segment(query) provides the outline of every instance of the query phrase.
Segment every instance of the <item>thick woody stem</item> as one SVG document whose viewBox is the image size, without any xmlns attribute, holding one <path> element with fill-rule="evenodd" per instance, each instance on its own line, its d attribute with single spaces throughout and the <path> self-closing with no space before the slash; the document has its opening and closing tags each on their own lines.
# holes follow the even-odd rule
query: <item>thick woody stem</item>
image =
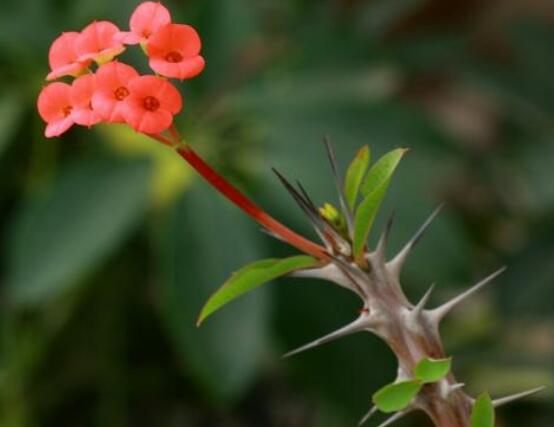
<svg viewBox="0 0 554 427">
<path fill-rule="evenodd" d="M 182 141 L 177 130 L 172 126 L 171 131 L 172 138 L 168 139 L 160 135 L 148 135 L 166 145 L 172 146 L 181 157 L 192 167 L 210 184 L 221 194 L 259 223 L 275 235 L 292 246 L 305 253 L 313 256 L 321 260 L 329 260 L 329 256 L 324 247 L 313 242 L 300 235 L 272 217 L 266 212 L 254 203 L 203 160 L 190 146 Z"/>
<path fill-rule="evenodd" d="M 413 378 L 414 367 L 424 358 L 441 359 L 446 357 L 439 331 L 439 323 L 446 314 L 460 303 L 497 277 L 504 269 L 498 270 L 452 300 L 434 309 L 425 309 L 434 285 L 425 293 L 417 304 L 410 303 L 403 292 L 399 281 L 400 267 L 423 231 L 435 216 L 436 211 L 415 236 L 392 262 L 387 262 L 385 255 L 388 227 L 379 242 L 375 251 L 364 254 L 367 266 L 345 261 L 334 256 L 331 264 L 323 267 L 295 272 L 295 277 L 310 277 L 329 280 L 356 293 L 363 300 L 364 310 L 361 316 L 352 323 L 289 353 L 291 355 L 321 345 L 349 334 L 364 330 L 374 333 L 384 340 L 396 356 L 398 363 L 397 382 Z M 449 373 L 445 378 L 433 383 L 425 384 L 409 407 L 387 419 L 381 426 L 388 425 L 413 410 L 425 411 L 436 427 L 469 427 L 471 412 L 474 400 L 462 390 L 463 386 L 455 377 L 453 373 Z M 529 392 L 499 400 L 499 403 L 535 392 L 540 389 L 529 390 Z M 373 409 L 360 422 L 364 422 L 377 410 Z"/>
</svg>

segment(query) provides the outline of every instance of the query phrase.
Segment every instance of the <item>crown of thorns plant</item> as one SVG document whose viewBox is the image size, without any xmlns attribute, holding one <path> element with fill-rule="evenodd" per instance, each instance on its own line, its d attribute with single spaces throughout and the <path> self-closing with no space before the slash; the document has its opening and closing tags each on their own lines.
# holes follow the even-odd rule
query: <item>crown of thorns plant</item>
<svg viewBox="0 0 554 427">
<path fill-rule="evenodd" d="M 485 392 L 475 399 L 463 391 L 464 384 L 458 381 L 451 370 L 452 361 L 443 348 L 439 327 L 441 320 L 456 307 L 497 277 L 505 268 L 499 269 L 453 299 L 435 308 L 427 308 L 433 285 L 415 305 L 405 296 L 400 281 L 402 267 L 416 244 L 440 211 L 439 206 L 397 255 L 388 261 L 386 255 L 387 240 L 392 226 L 392 216 L 374 249 L 368 245 L 368 235 L 396 168 L 407 150 L 401 148 L 390 151 L 371 166 L 369 146 L 362 146 L 342 177 L 330 141 L 324 140 L 338 196 L 338 208 L 328 203 L 318 208 L 299 181 L 294 185 L 275 169 L 275 174 L 307 218 L 322 243 L 316 243 L 291 230 L 254 203 L 203 160 L 184 139 L 173 123 L 174 116 L 182 111 L 183 99 L 179 90 L 169 79 L 185 80 L 200 75 L 205 65 L 201 52 L 201 38 L 191 25 L 172 23 L 170 13 L 161 3 L 143 2 L 131 14 L 129 31 L 122 31 L 110 21 L 95 21 L 79 32 L 65 32 L 54 41 L 49 52 L 50 71 L 46 80 L 70 79 L 70 82 L 58 81 L 46 85 L 38 96 L 37 105 L 39 113 L 46 123 L 45 137 L 58 137 L 76 124 L 89 127 L 99 123 L 125 123 L 135 130 L 173 149 L 215 189 L 260 224 L 263 231 L 297 249 L 304 254 L 282 259 L 268 259 L 257 261 L 240 269 L 209 298 L 199 315 L 198 324 L 229 302 L 267 282 L 282 276 L 324 279 L 355 293 L 364 304 L 358 317 L 348 325 L 287 353 L 288 357 L 353 333 L 365 331 L 375 334 L 385 341 L 397 358 L 398 370 L 395 380 L 377 391 L 372 398 L 373 406 L 360 422 L 364 423 L 378 411 L 393 414 L 379 425 L 385 427 L 414 410 L 423 410 L 437 427 L 492 427 L 494 423 L 494 408 L 540 391 L 542 387 L 494 400 Z M 128 45 L 141 45 L 153 74 L 142 75 L 131 65 L 115 60 Z"/>
</svg>

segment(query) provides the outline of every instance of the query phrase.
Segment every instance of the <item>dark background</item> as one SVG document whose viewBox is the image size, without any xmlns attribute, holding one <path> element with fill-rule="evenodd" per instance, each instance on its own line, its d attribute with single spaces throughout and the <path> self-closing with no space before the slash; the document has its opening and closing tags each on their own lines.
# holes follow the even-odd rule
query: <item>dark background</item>
<svg viewBox="0 0 554 427">
<path fill-rule="evenodd" d="M 454 355 L 454 372 L 473 395 L 486 390 L 496 397 L 540 385 L 550 386 L 545 392 L 498 411 L 498 426 L 548 427 L 554 424 L 553 390 L 554 382 L 554 4 L 548 0 L 461 1 L 457 0 L 324 0 L 316 1 L 252 0 L 166 1 L 176 22 L 192 23 L 202 35 L 207 68 L 200 77 L 182 84 L 186 108 L 177 121 L 191 145 L 283 222 L 309 235 L 309 227 L 269 170 L 274 165 L 291 178 L 299 178 L 319 204 L 336 198 L 320 138 L 329 133 L 343 168 L 361 144 L 370 144 L 375 157 L 398 146 L 411 147 L 394 178 L 372 240 L 393 208 L 396 213 L 390 257 L 439 203 L 446 202 L 446 208 L 416 250 L 402 277 L 407 294 L 416 301 L 433 281 L 439 282 L 431 304 L 440 303 L 505 263 L 509 271 L 453 313 L 442 329 L 448 354 Z M 395 377 L 396 367 L 392 354 L 379 339 L 362 333 L 284 361 L 281 353 L 353 320 L 361 305 L 351 294 L 324 282 L 281 279 L 233 303 L 197 329 L 193 322 L 203 302 L 234 270 L 255 259 L 295 253 L 257 231 L 259 227 L 210 189 L 171 151 L 120 126 L 73 129 L 58 140 L 46 140 L 34 104 L 47 70 L 47 51 L 52 40 L 64 30 L 79 30 L 94 19 L 110 19 L 125 29 L 135 0 L 21 0 L 3 2 L 0 14 L 0 284 L 0 426 L 313 426 L 324 427 L 353 426 L 368 408 L 372 393 Z M 429 426 L 426 418 L 415 413 L 397 426 Z M 138 48 L 122 57 L 145 67 Z"/>
</svg>

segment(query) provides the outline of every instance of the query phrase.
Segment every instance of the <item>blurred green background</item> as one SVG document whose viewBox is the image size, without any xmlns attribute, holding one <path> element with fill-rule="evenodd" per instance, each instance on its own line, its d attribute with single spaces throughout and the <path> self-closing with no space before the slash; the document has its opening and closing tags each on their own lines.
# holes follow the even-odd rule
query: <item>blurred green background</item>
<svg viewBox="0 0 554 427">
<path fill-rule="evenodd" d="M 49 43 L 62 31 L 79 30 L 94 19 L 110 19 L 125 29 L 136 0 L 22 0 L 3 2 L 0 17 L 0 331 L 0 426 L 234 426 L 319 427 L 352 426 L 368 408 L 371 394 L 396 375 L 395 358 L 381 341 L 369 335 L 356 335 L 287 360 L 279 359 L 283 352 L 349 322 L 356 316 L 360 302 L 347 292 L 323 282 L 282 279 L 235 302 L 197 329 L 193 323 L 205 298 L 235 270 L 251 260 L 295 253 L 258 231 L 258 227 L 204 184 L 170 151 L 119 126 L 73 129 L 58 140 L 45 140 L 34 102 L 46 74 Z M 181 85 L 186 101 L 178 123 L 196 149 L 278 218 L 309 235 L 309 227 L 269 170 L 274 165 L 289 177 L 300 179 L 319 204 L 336 198 L 320 138 L 329 133 L 343 167 L 361 144 L 370 144 L 376 156 L 401 145 L 411 148 L 392 184 L 376 230 L 393 209 L 397 213 L 389 255 L 398 249 L 439 202 L 448 206 L 415 251 L 402 278 L 407 293 L 415 301 L 433 281 L 439 282 L 432 303 L 437 304 L 505 263 L 509 272 L 454 313 L 442 328 L 448 353 L 454 355 L 454 371 L 472 394 L 487 390 L 495 397 L 543 384 L 550 387 L 541 394 L 498 411 L 498 426 L 548 427 L 554 425 L 554 6 L 550 0 L 449 1 L 435 0 L 191 0 L 166 2 L 176 21 L 194 24 L 202 35 L 207 68 L 200 77 Z M 397 426 L 427 426 L 426 417 L 414 414 Z M 123 57 L 144 67 L 144 57 L 128 51 Z"/>
</svg>

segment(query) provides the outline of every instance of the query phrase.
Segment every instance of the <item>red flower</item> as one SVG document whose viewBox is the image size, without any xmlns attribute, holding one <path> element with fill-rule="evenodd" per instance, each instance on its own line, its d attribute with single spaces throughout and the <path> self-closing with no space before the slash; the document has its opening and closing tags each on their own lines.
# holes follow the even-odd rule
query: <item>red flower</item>
<svg viewBox="0 0 554 427">
<path fill-rule="evenodd" d="M 163 26 L 171 22 L 170 12 L 160 3 L 147 1 L 140 4 L 135 10 L 131 16 L 130 21 L 130 32 L 121 32 L 116 35 L 116 39 L 126 44 L 134 44 L 146 42 L 149 37 Z"/>
<path fill-rule="evenodd" d="M 161 28 L 149 38 L 147 46 L 147 52 L 150 59 L 149 64 L 152 69 L 158 73 L 166 77 L 177 78 L 182 80 L 194 77 L 200 73 L 203 69 L 205 64 L 204 59 L 199 55 L 201 48 L 201 41 L 199 36 L 195 29 L 188 25 L 176 24 L 167 24 Z"/>
<path fill-rule="evenodd" d="M 38 111 L 43 120 L 47 123 L 45 134 L 46 137 L 53 137 L 61 135 L 73 125 L 74 121 L 71 113 L 73 108 L 70 100 L 71 94 L 71 86 L 65 83 L 55 82 L 44 87 L 39 95 L 37 103 Z"/>
<path fill-rule="evenodd" d="M 98 21 L 90 24 L 81 32 L 75 43 L 75 48 L 80 61 L 88 61 L 93 60 L 99 64 L 110 61 L 116 56 L 126 49 L 121 42 L 117 41 L 114 37 L 119 31 L 118 27 L 114 24 L 108 21 Z"/>
<path fill-rule="evenodd" d="M 109 122 L 125 122 L 121 113 L 121 109 L 123 102 L 130 92 L 129 87 L 129 83 L 134 79 L 139 76 L 138 72 L 132 67 L 126 64 L 115 61 L 100 66 L 96 73 L 96 90 L 92 97 L 92 105 L 95 111 L 99 113 L 103 119 Z"/>
<path fill-rule="evenodd" d="M 51 46 L 49 52 L 49 63 L 52 71 L 46 77 L 47 80 L 53 80 L 66 75 L 76 76 L 83 72 L 87 68 L 91 61 L 79 61 L 76 49 L 76 41 L 79 36 L 79 32 L 65 32 L 54 41 Z"/>
<path fill-rule="evenodd" d="M 172 123 L 173 115 L 178 113 L 182 107 L 182 99 L 178 90 L 170 83 L 166 80 L 155 76 L 148 75 L 135 78 L 130 82 L 128 86 L 130 94 L 123 102 L 121 112 L 126 122 L 134 129 L 139 132 L 150 134 L 154 134 L 159 133 L 169 128 Z"/>
<path fill-rule="evenodd" d="M 71 87 L 70 98 L 71 105 L 72 107 L 71 116 L 74 122 L 80 125 L 87 126 L 89 127 L 100 122 L 102 120 L 100 115 L 92 109 L 91 100 L 93 94 L 96 88 L 95 75 L 93 74 L 86 74 L 74 80 Z"/>
</svg>

